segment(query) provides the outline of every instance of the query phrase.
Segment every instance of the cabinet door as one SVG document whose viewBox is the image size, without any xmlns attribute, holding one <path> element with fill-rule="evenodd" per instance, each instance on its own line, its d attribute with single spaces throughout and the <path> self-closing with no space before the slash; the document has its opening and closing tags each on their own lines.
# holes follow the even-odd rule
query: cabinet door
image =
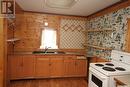
<svg viewBox="0 0 130 87">
<path fill-rule="evenodd" d="M 87 60 L 79 60 L 77 59 L 75 63 L 76 67 L 75 71 L 76 70 L 75 72 L 76 76 L 87 76 Z"/>
<path fill-rule="evenodd" d="M 91 57 L 90 59 L 90 63 L 96 63 L 97 61 L 97 57 Z"/>
<path fill-rule="evenodd" d="M 99 58 L 97 58 L 97 62 L 109 62 L 107 59 Z"/>
<path fill-rule="evenodd" d="M 50 58 L 46 56 L 37 56 L 36 59 L 36 69 L 35 67 L 36 71 L 36 76 L 39 77 L 45 77 L 46 78 L 50 76 Z"/>
<path fill-rule="evenodd" d="M 53 58 L 52 56 L 50 59 L 50 64 L 51 64 L 50 68 L 51 72 L 50 70 L 50 76 L 53 77 L 59 77 L 63 76 L 63 69 L 64 71 L 63 62 L 63 56 L 56 56 Z"/>
<path fill-rule="evenodd" d="M 8 66 L 9 72 L 8 72 L 10 79 L 12 79 L 21 78 L 22 76 L 23 70 L 22 69 L 23 65 L 22 60 L 22 56 L 20 55 L 9 55 L 8 58 Z"/>
<path fill-rule="evenodd" d="M 64 59 L 64 76 L 67 77 L 73 77 L 75 74 L 75 57 L 77 56 L 65 56 Z"/>
<path fill-rule="evenodd" d="M 23 55 L 23 77 L 28 77 L 29 78 L 34 77 L 35 71 L 35 56 L 33 55 Z"/>
</svg>

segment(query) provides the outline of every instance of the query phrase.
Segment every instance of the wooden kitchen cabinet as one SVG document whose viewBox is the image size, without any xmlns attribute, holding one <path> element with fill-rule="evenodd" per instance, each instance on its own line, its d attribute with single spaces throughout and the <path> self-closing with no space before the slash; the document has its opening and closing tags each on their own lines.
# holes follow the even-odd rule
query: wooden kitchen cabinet
<svg viewBox="0 0 130 87">
<path fill-rule="evenodd" d="M 75 68 L 76 68 L 75 64 L 76 56 L 65 56 L 64 59 L 64 76 L 67 77 L 71 77 L 75 75 L 74 72 L 75 74 Z"/>
<path fill-rule="evenodd" d="M 97 58 L 96 62 L 109 62 L 107 59 L 101 58 Z"/>
<path fill-rule="evenodd" d="M 97 57 L 90 57 L 89 59 L 89 63 L 96 63 L 97 61 Z"/>
<path fill-rule="evenodd" d="M 35 59 L 34 61 L 35 58 L 33 56 L 29 55 L 9 55 L 8 58 L 8 67 L 9 71 L 8 72 L 10 79 L 15 79 L 28 78 L 32 78 L 34 75 L 34 73 L 35 69 L 34 71 L 35 61 L 34 63 Z"/>
<path fill-rule="evenodd" d="M 9 55 L 8 60 L 8 66 L 10 79 L 22 79 L 39 78 L 48 78 L 65 77 L 81 77 L 86 76 L 87 72 L 87 60 L 85 59 L 77 59 L 77 56 L 75 55 L 66 55 L 68 56 L 64 55 L 66 56 L 58 55 Z"/>
<path fill-rule="evenodd" d="M 87 76 L 87 60 L 83 59 L 77 59 L 75 62 L 75 66 L 76 64 L 75 68 L 76 72 L 75 70 L 75 75 L 78 76 Z"/>
<path fill-rule="evenodd" d="M 87 76 L 87 60 L 85 59 L 77 59 L 77 56 L 67 56 L 69 57 L 65 56 L 68 58 L 64 58 L 64 67 L 65 67 L 64 71 L 64 75 L 70 77 L 74 77 Z"/>
<path fill-rule="evenodd" d="M 32 78 L 33 78 L 35 74 L 35 57 L 32 55 L 24 55 L 22 56 L 23 58 L 23 65 L 22 70 L 23 68 L 23 75 L 22 73 L 23 77 Z"/>
<path fill-rule="evenodd" d="M 43 78 L 41 77 L 46 78 L 50 77 L 50 69 L 51 63 L 50 65 L 50 60 L 49 56 L 36 56 L 36 68 L 35 66 L 36 70 L 36 77 L 38 77 Z"/>
<path fill-rule="evenodd" d="M 102 62 L 110 62 L 106 59 L 97 57 L 91 57 L 89 62 L 91 63 Z"/>
<path fill-rule="evenodd" d="M 50 78 L 55 77 L 62 77 L 63 75 L 63 68 L 64 70 L 63 65 L 63 57 L 61 56 L 37 56 L 36 61 L 36 76 L 39 77 L 47 78 L 52 77 Z"/>
<path fill-rule="evenodd" d="M 9 68 L 8 72 L 9 78 L 12 79 L 22 78 L 22 74 L 23 72 L 22 68 L 23 64 L 22 61 L 22 56 L 18 55 L 11 55 L 9 56 L 8 57 L 8 70 Z"/>
<path fill-rule="evenodd" d="M 53 77 L 63 77 L 63 69 L 64 71 L 63 62 L 63 56 L 54 56 L 54 58 L 51 58 L 50 61 L 51 66 L 50 67 L 50 76 Z"/>
</svg>

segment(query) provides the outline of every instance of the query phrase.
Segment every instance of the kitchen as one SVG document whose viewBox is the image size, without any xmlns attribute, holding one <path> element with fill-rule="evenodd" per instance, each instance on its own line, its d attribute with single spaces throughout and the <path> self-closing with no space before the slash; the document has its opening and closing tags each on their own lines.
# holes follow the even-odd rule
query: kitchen
<svg viewBox="0 0 130 87">
<path fill-rule="evenodd" d="M 13 16 L 8 14 L 6 18 L 1 16 L 0 21 L 1 26 L 0 35 L 0 51 L 1 55 L 0 64 L 0 87 L 56 87 L 117 87 L 129 87 L 130 65 L 129 58 L 130 46 L 129 42 L 130 38 L 129 32 L 130 24 L 130 0 L 108 0 L 104 1 L 88 0 L 62 0 L 64 1 L 56 0 L 38 0 L 40 1 L 32 0 L 25 0 L 27 1 L 20 0 L 16 0 L 15 7 L 15 13 Z M 101 69 L 109 65 L 114 69 L 111 73 L 111 70 L 107 71 Z M 122 71 L 117 72 L 120 67 Z M 99 77 L 104 78 L 102 81 Z M 14 2 L 11 0 L 9 0 L 9 2 Z M 97 73 L 94 77 L 95 71 Z M 101 72 L 101 74 L 98 78 L 98 76 Z M 107 79 L 112 79 L 110 81 Z"/>
</svg>

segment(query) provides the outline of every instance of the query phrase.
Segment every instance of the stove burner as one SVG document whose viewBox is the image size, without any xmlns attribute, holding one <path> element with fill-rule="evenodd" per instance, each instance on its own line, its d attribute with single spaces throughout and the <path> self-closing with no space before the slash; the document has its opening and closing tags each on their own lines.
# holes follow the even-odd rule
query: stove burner
<svg viewBox="0 0 130 87">
<path fill-rule="evenodd" d="M 101 69 L 105 69 L 104 70 L 113 72 L 116 71 L 114 68 L 108 67 L 104 67 Z"/>
<path fill-rule="evenodd" d="M 121 71 L 125 71 L 127 70 L 121 67 L 117 67 L 114 69 Z"/>
<path fill-rule="evenodd" d="M 102 64 L 96 64 L 94 65 L 101 67 L 105 65 Z"/>
<path fill-rule="evenodd" d="M 111 63 L 107 63 L 104 65 L 113 66 L 115 65 Z"/>
</svg>

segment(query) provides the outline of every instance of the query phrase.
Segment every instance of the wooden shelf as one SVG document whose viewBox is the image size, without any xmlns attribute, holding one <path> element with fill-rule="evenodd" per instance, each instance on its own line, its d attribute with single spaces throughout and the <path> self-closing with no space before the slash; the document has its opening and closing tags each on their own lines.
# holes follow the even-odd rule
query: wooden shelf
<svg viewBox="0 0 130 87">
<path fill-rule="evenodd" d="M 90 29 L 86 31 L 89 32 L 101 32 L 110 31 L 114 31 L 114 29 Z"/>
<path fill-rule="evenodd" d="M 87 45 L 88 47 L 92 47 L 96 49 L 105 50 L 112 50 L 112 48 L 104 47 L 97 46 L 93 45 Z"/>
<path fill-rule="evenodd" d="M 13 39 L 8 39 L 7 42 L 12 42 L 19 41 L 21 39 L 15 38 L 11 38 Z"/>
</svg>

